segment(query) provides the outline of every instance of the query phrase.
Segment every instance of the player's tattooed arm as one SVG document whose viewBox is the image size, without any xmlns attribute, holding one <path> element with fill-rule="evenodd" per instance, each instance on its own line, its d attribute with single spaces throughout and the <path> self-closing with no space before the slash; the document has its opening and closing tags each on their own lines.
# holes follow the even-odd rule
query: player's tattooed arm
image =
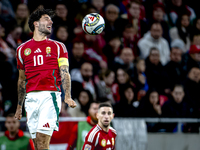
<svg viewBox="0 0 200 150">
<path fill-rule="evenodd" d="M 66 65 L 62 65 L 61 67 L 60 65 L 60 71 L 62 86 L 65 93 L 65 97 L 70 98 L 71 98 L 71 77 L 68 70 L 70 68 Z"/>
<path fill-rule="evenodd" d="M 15 114 L 15 118 L 19 120 L 22 118 L 22 107 L 25 97 L 26 93 L 25 88 L 25 79 L 26 79 L 25 75 L 25 71 L 23 70 L 19 70 L 19 74 L 18 85 L 18 103 L 17 108 Z"/>
<path fill-rule="evenodd" d="M 19 74 L 18 85 L 18 103 L 21 107 L 22 106 L 25 98 L 26 93 L 25 86 L 25 81 L 26 77 L 25 79 L 25 74 L 24 70 L 19 70 Z"/>
</svg>

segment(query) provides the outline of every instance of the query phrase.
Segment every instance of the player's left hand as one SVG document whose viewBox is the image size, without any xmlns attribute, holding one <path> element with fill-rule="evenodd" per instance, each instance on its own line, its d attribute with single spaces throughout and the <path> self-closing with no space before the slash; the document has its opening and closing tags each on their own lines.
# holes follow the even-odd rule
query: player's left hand
<svg viewBox="0 0 200 150">
<path fill-rule="evenodd" d="M 15 118 L 19 120 L 21 120 L 22 116 L 22 106 L 18 104 L 17 109 L 15 114 Z"/>
<path fill-rule="evenodd" d="M 67 102 L 68 106 L 73 108 L 76 107 L 76 102 L 70 98 L 65 98 L 64 102 L 65 101 L 66 104 Z"/>
</svg>

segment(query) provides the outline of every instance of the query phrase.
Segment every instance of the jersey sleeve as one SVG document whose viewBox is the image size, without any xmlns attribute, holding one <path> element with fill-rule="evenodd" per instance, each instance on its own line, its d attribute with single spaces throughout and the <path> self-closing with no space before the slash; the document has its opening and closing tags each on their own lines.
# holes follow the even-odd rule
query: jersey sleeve
<svg viewBox="0 0 200 150">
<path fill-rule="evenodd" d="M 59 51 L 60 55 L 59 53 L 59 58 L 67 58 L 68 60 L 68 52 L 66 47 L 63 43 L 59 42 L 59 48 L 60 50 Z"/>
<path fill-rule="evenodd" d="M 58 61 L 59 67 L 63 65 L 69 66 L 68 57 L 68 52 L 66 46 L 62 43 L 59 42 L 58 45 L 59 43 L 58 56 Z"/>
<path fill-rule="evenodd" d="M 85 141 L 83 146 L 82 149 L 83 150 L 94 150 L 95 148 L 96 138 L 96 134 L 93 133 L 95 132 L 89 132 L 87 136 L 85 137 Z"/>
<path fill-rule="evenodd" d="M 22 47 L 24 46 L 19 46 L 17 49 L 16 60 L 17 58 L 17 69 L 25 70 L 23 69 L 25 69 L 24 66 L 22 56 Z"/>
</svg>

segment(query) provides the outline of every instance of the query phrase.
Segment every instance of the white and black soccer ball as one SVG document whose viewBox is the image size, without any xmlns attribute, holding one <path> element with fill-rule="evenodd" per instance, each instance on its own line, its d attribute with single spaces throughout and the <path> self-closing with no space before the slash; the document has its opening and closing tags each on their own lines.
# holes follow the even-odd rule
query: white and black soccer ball
<svg viewBox="0 0 200 150">
<path fill-rule="evenodd" d="M 104 31 L 105 26 L 105 22 L 103 18 L 100 14 L 96 13 L 92 13 L 88 14 L 83 18 L 82 23 L 82 27 L 85 33 L 92 35 L 96 35 L 102 33 L 103 29 Z"/>
</svg>

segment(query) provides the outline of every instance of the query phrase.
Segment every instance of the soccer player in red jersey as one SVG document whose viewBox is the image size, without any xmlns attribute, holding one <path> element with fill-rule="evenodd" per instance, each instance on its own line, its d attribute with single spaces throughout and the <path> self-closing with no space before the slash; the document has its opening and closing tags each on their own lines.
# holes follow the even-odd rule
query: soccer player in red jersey
<svg viewBox="0 0 200 150">
<path fill-rule="evenodd" d="M 71 80 L 70 75 L 68 71 L 69 66 L 68 61 L 68 53 L 66 48 L 64 44 L 60 42 L 49 39 L 47 37 L 51 32 L 53 23 L 51 18 L 53 17 L 54 13 L 52 10 L 38 9 L 30 15 L 29 22 L 29 26 L 33 33 L 33 38 L 26 42 L 20 45 L 17 49 L 17 66 L 19 70 L 18 89 L 18 104 L 17 109 L 15 114 L 15 118 L 20 120 L 22 116 L 22 106 L 25 98 L 25 108 L 27 115 L 27 123 L 32 139 L 33 139 L 36 150 L 44 150 L 49 149 L 49 145 L 52 134 L 54 130 L 58 130 L 58 124 L 59 114 L 61 107 L 61 95 L 60 88 L 61 82 L 65 93 L 65 102 L 71 107 L 76 107 L 76 103 L 71 99 Z"/>
<path fill-rule="evenodd" d="M 97 115 L 98 120 L 98 124 L 93 127 L 89 132 L 86 137 L 85 140 L 82 150 L 114 150 L 115 148 L 115 140 L 117 135 L 116 130 L 114 130 L 111 126 L 110 128 L 110 123 L 114 116 L 112 106 L 108 103 L 103 103 L 99 105 L 99 109 Z"/>
</svg>

